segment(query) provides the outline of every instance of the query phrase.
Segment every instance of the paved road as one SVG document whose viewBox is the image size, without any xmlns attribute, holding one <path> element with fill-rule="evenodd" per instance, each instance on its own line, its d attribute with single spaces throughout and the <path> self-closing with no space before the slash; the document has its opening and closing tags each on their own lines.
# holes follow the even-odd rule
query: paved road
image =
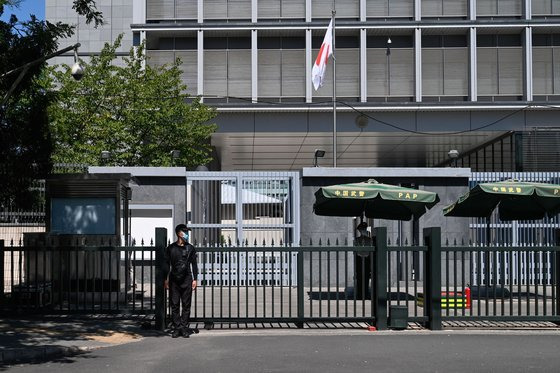
<svg viewBox="0 0 560 373">
<path fill-rule="evenodd" d="M 560 368 L 560 333 L 543 331 L 499 332 L 380 332 L 323 330 L 206 331 L 202 330 L 200 334 L 189 339 L 173 339 L 166 337 L 148 337 L 139 342 L 101 349 L 60 361 L 12 367 L 6 370 L 16 372 L 103 372 L 322 372 L 509 372 L 558 372 Z"/>
</svg>

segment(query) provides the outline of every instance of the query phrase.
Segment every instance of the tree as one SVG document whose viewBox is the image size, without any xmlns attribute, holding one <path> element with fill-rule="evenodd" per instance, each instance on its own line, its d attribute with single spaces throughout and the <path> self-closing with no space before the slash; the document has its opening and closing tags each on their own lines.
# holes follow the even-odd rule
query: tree
<svg viewBox="0 0 560 373">
<path fill-rule="evenodd" d="M 56 51 L 60 40 L 71 35 L 74 31 L 71 26 L 59 22 L 55 24 L 37 19 L 33 16 L 21 23 L 13 14 L 8 21 L 0 21 L 0 101 L 11 88 L 15 87 L 7 102 L 0 109 L 0 206 L 11 204 L 27 209 L 34 201 L 33 194 L 29 187 L 33 180 L 47 177 L 51 169 L 50 157 L 51 145 L 47 116 L 47 109 L 53 94 L 44 90 L 38 80 L 45 68 L 45 64 L 40 64 L 29 69 L 15 85 L 19 73 L 3 76 L 9 71 Z M 88 23 L 93 22 L 97 25 L 102 24 L 102 14 L 98 11 L 94 0 L 74 0 L 74 8 L 78 14 L 85 16 Z M 9 7 L 21 5 L 22 0 L 0 0 L 0 16 Z"/>
<path fill-rule="evenodd" d="M 190 167 L 208 163 L 211 159 L 209 139 L 217 126 L 208 123 L 215 115 L 215 110 L 202 104 L 198 98 L 191 99 L 185 92 L 186 87 L 181 80 L 180 59 L 169 65 L 155 68 L 145 63 L 145 46 L 131 48 L 129 55 L 123 59 L 123 64 L 118 64 L 115 51 L 121 44 L 122 35 L 112 44 L 106 43 L 99 56 L 92 56 L 88 64 L 82 61 L 85 67 L 85 75 L 78 83 L 72 78 L 68 68 L 62 70 L 53 68 L 51 86 L 56 89 L 57 99 L 49 108 L 50 128 L 54 146 L 52 161 L 63 163 L 82 163 L 90 165 L 101 165 L 101 151 L 109 151 L 110 157 L 108 164 L 122 166 L 169 166 L 172 162 L 170 151 L 180 150 L 180 158 L 175 160 L 175 165 Z"/>
</svg>

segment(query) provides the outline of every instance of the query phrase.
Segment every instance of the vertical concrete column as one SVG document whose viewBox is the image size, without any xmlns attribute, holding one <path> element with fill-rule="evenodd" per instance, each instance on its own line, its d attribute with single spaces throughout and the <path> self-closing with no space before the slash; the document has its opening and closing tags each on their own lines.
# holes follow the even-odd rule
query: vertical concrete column
<svg viewBox="0 0 560 373">
<path fill-rule="evenodd" d="M 204 31 L 199 30 L 197 36 L 197 95 L 202 96 L 204 93 Z M 199 16 L 200 14 L 200 7 L 199 9 Z"/>
<path fill-rule="evenodd" d="M 361 29 L 360 32 L 360 102 L 367 102 L 367 38 L 366 29 Z"/>
<path fill-rule="evenodd" d="M 142 44 L 146 42 L 146 31 L 140 31 L 140 43 Z M 146 69 L 146 58 L 144 58 L 144 60 L 142 62 L 142 68 Z M 144 51 L 144 52 L 146 56 L 146 48 Z"/>
<path fill-rule="evenodd" d="M 476 1 L 478 0 L 468 0 L 468 14 L 469 20 L 473 21 L 476 20 L 476 7 L 477 9 Z"/>
<path fill-rule="evenodd" d="M 258 5 L 257 0 L 252 0 L 251 5 L 252 16 L 251 19 L 252 22 L 255 23 L 257 22 L 258 14 Z"/>
<path fill-rule="evenodd" d="M 532 18 L 532 0 L 523 0 L 523 11 L 524 19 L 527 20 L 531 20 Z"/>
<path fill-rule="evenodd" d="M 477 101 L 477 32 L 475 27 L 472 27 L 469 32 L 469 97 L 472 102 Z"/>
<path fill-rule="evenodd" d="M 252 101 L 255 102 L 258 100 L 258 60 L 257 37 L 257 30 L 252 30 L 251 35 L 251 75 L 252 83 L 251 87 L 252 91 Z M 255 0 L 252 1 L 256 2 Z"/>
<path fill-rule="evenodd" d="M 359 7 L 360 5 L 360 22 L 365 22 L 367 18 L 367 0 L 360 0 Z"/>
<path fill-rule="evenodd" d="M 533 101 L 533 59 L 532 36 L 532 27 L 526 27 L 523 33 L 523 37 L 524 69 L 524 99 L 527 101 Z"/>
<path fill-rule="evenodd" d="M 415 102 L 422 102 L 422 44 L 421 40 L 422 36 L 421 28 L 416 28 L 415 31 L 414 45 L 415 67 Z"/>
<path fill-rule="evenodd" d="M 312 61 L 312 37 L 311 30 L 307 28 L 306 33 L 306 50 L 305 61 L 306 69 L 305 75 L 306 83 L 305 81 L 306 93 L 306 102 L 311 104 L 312 100 L 312 83 L 311 79 Z"/>
<path fill-rule="evenodd" d="M 420 21 L 421 19 L 421 0 L 415 0 L 414 3 L 414 20 L 416 21 Z"/>
</svg>

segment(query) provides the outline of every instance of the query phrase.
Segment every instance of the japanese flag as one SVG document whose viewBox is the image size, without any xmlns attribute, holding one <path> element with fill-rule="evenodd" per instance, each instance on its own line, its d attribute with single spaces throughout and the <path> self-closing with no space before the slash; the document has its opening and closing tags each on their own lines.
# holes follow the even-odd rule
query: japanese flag
<svg viewBox="0 0 560 373">
<path fill-rule="evenodd" d="M 318 90 L 323 84 L 325 76 L 328 58 L 333 54 L 332 49 L 332 19 L 328 27 L 322 44 L 312 70 L 312 80 L 315 90 Z"/>
</svg>

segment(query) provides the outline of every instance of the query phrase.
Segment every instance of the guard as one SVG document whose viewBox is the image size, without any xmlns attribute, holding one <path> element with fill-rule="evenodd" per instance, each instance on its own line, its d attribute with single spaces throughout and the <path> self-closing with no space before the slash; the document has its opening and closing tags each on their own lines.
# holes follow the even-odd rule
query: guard
<svg viewBox="0 0 560 373">
<path fill-rule="evenodd" d="M 189 324 L 190 312 L 192 295 L 192 291 L 196 289 L 198 272 L 197 261 L 197 255 L 194 246 L 189 243 L 190 229 L 184 224 L 179 224 L 175 229 L 177 240 L 167 247 L 165 253 L 165 259 L 168 275 L 165 281 L 165 288 L 169 289 L 172 318 L 171 330 L 173 339 L 182 336 L 187 338 L 192 334 L 198 332 L 198 330 L 188 328 Z"/>
</svg>

